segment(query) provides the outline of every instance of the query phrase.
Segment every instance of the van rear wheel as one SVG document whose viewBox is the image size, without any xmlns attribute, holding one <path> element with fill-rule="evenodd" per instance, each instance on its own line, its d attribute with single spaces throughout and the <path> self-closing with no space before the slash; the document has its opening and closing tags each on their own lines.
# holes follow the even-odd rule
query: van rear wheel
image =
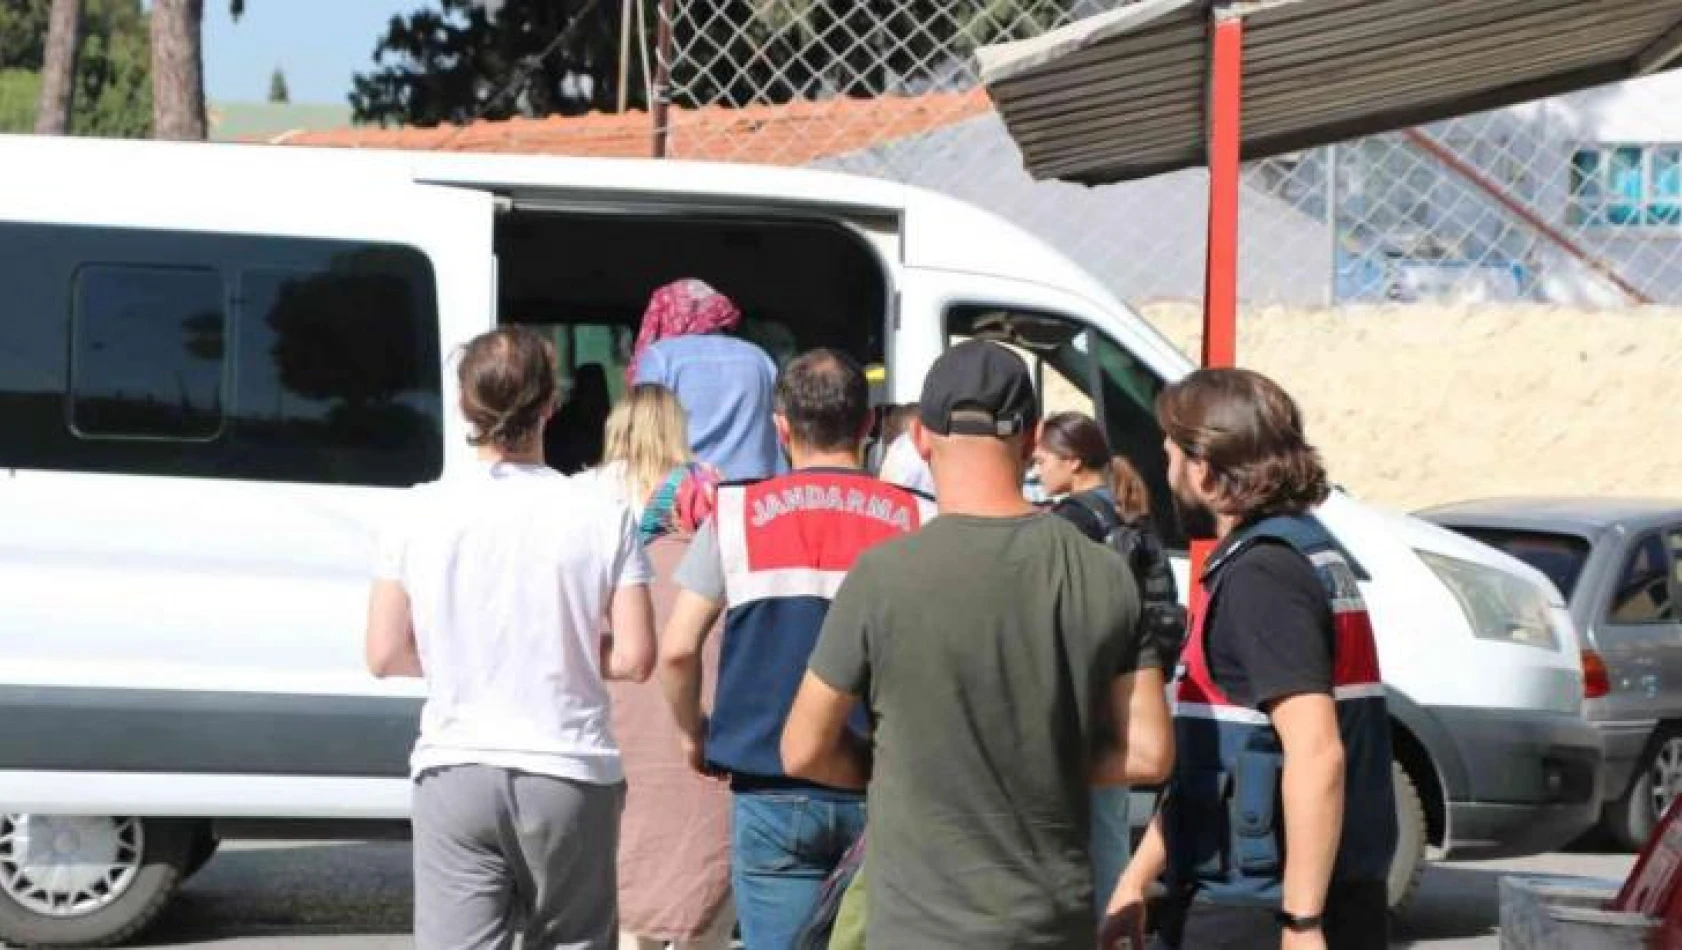
<svg viewBox="0 0 1682 950">
<path fill-rule="evenodd" d="M 0 942 L 23 947 L 103 947 L 130 940 L 153 921 L 176 892 L 189 861 L 198 829 L 192 821 L 122 817 L 27 814 L 0 814 Z"/>
<path fill-rule="evenodd" d="M 1402 913 L 1416 892 L 1423 873 L 1428 846 L 1429 831 L 1423 801 L 1416 785 L 1400 763 L 1392 762 L 1397 819 L 1397 843 L 1387 880 L 1389 906 L 1392 915 Z"/>
</svg>

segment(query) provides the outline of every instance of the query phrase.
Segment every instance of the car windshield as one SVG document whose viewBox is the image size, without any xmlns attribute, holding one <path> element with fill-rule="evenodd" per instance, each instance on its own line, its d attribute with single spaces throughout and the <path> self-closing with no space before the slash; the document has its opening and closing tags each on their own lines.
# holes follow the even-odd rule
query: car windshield
<svg viewBox="0 0 1682 950">
<path fill-rule="evenodd" d="M 1545 574 L 1569 602 L 1591 551 L 1589 541 L 1579 536 L 1548 532 L 1482 528 L 1455 527 L 1458 532 L 1519 559 Z"/>
</svg>

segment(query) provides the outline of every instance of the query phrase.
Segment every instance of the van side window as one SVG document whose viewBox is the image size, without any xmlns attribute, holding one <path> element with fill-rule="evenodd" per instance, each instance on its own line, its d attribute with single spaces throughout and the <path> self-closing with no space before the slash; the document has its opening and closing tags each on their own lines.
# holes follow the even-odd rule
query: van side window
<svg viewBox="0 0 1682 950">
<path fill-rule="evenodd" d="M 213 440 L 224 426 L 223 393 L 226 312 L 222 283 L 217 273 L 211 269 L 89 265 L 76 271 L 73 316 L 69 419 L 77 435 L 89 438 L 165 438 L 189 440 Z"/>
<path fill-rule="evenodd" d="M 1154 417 L 1154 400 L 1165 384 L 1155 373 L 1107 336 L 1069 316 L 1014 308 L 974 305 L 953 307 L 946 316 L 948 345 L 974 338 L 988 339 L 1009 347 L 1023 357 L 1035 379 L 1045 415 L 1071 410 L 1091 415 L 1103 425 L 1113 451 L 1128 458 L 1143 476 L 1151 497 L 1153 520 L 1169 548 L 1182 551 L 1188 545 L 1167 484 L 1167 461 L 1163 446 L 1163 434 Z"/>
<path fill-rule="evenodd" d="M 1634 625 L 1675 622 L 1677 618 L 1673 603 L 1670 560 L 1664 543 L 1656 533 L 1642 539 L 1632 548 L 1612 594 L 1609 616 L 1611 624 Z"/>
<path fill-rule="evenodd" d="M 0 442 L 0 467 L 310 483 L 405 486 L 435 478 L 442 472 L 442 373 L 434 275 L 425 254 L 403 246 L 266 236 L 0 223 L 0 272 L 9 289 L 0 323 L 0 425 L 10 436 Z"/>
</svg>

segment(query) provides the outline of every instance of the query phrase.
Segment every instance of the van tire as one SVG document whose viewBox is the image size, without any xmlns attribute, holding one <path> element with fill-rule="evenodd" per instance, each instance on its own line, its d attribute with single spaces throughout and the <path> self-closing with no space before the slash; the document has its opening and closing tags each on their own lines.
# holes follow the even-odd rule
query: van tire
<svg viewBox="0 0 1682 950">
<path fill-rule="evenodd" d="M 140 819 L 142 839 L 135 876 L 117 898 L 105 906 L 75 917 L 52 917 L 22 904 L 4 889 L 0 889 L 0 944 L 17 947 L 48 948 L 108 947 L 131 940 L 151 925 L 177 892 L 203 826 L 188 819 Z"/>
<path fill-rule="evenodd" d="M 1423 801 L 1416 785 L 1404 767 L 1398 762 L 1393 762 L 1392 767 L 1398 831 L 1397 842 L 1387 881 L 1389 907 L 1393 916 L 1403 913 L 1416 894 L 1426 863 L 1429 829 Z"/>
</svg>

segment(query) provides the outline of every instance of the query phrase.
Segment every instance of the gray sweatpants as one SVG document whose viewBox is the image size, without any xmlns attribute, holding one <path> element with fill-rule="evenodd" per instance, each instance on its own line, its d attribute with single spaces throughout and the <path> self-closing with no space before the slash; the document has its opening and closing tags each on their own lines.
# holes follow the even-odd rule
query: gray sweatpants
<svg viewBox="0 0 1682 950">
<path fill-rule="evenodd" d="M 616 864 L 620 818 L 625 798 L 625 784 L 598 785 L 483 766 L 461 766 L 427 772 L 417 780 L 412 807 L 415 890 L 415 944 L 418 950 L 506 950 L 513 946 L 516 932 L 524 932 L 524 950 L 613 950 L 617 941 Z"/>
</svg>

